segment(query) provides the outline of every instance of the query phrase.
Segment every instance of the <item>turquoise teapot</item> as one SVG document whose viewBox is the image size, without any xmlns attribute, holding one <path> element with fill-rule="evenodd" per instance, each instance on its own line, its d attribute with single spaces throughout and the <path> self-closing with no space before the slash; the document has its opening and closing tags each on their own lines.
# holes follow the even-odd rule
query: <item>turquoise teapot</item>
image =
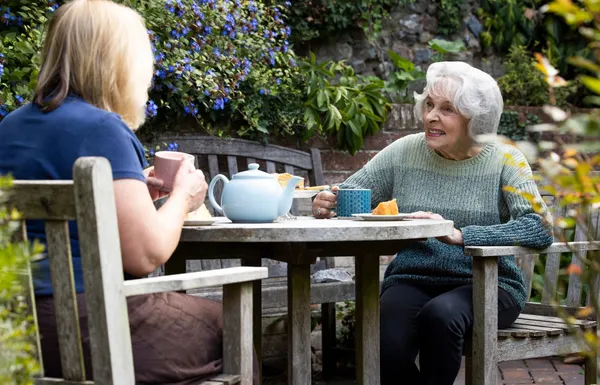
<svg viewBox="0 0 600 385">
<path fill-rule="evenodd" d="M 272 222 L 278 217 L 288 213 L 292 204 L 295 187 L 303 177 L 292 176 L 283 190 L 278 181 L 271 175 L 258 169 L 259 165 L 255 163 L 248 164 L 249 170 L 237 173 L 233 176 L 231 181 L 222 174 L 215 176 L 210 183 L 208 193 L 210 202 L 214 208 L 233 222 L 246 223 L 267 223 Z M 225 183 L 221 197 L 221 204 L 219 205 L 214 196 L 214 188 L 216 183 L 221 180 Z"/>
</svg>

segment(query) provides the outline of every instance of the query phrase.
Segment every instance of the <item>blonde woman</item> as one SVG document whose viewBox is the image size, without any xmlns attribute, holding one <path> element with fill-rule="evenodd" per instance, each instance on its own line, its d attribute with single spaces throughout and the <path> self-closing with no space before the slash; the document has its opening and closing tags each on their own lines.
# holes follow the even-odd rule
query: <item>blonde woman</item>
<svg viewBox="0 0 600 385">
<path fill-rule="evenodd" d="M 158 186 L 150 186 L 152 170 L 146 168 L 143 147 L 133 132 L 144 122 L 148 90 L 153 76 L 153 55 L 143 20 L 135 11 L 107 0 L 74 0 L 59 8 L 50 23 L 42 55 L 42 60 L 34 102 L 11 113 L 0 124 L 0 174 L 10 173 L 18 179 L 72 179 L 72 167 L 76 159 L 82 156 L 102 156 L 108 159 L 112 166 L 125 278 L 143 277 L 167 261 L 176 247 L 186 214 L 199 207 L 204 200 L 207 187 L 202 171 L 194 169 L 193 164 L 183 164 L 176 178 L 170 200 L 157 211 L 154 207 L 151 196 L 156 196 Z M 194 384 L 221 371 L 222 311 L 218 303 L 176 293 L 167 293 L 128 298 L 129 315 L 137 384 Z M 49 377 L 62 375 L 58 348 L 48 259 L 37 264 L 35 286 L 45 371 Z M 89 344 L 77 228 L 72 225 L 70 231 L 74 271 L 85 353 L 86 373 L 91 376 Z M 45 239 L 43 224 L 32 222 L 28 228 L 29 238 Z"/>
</svg>

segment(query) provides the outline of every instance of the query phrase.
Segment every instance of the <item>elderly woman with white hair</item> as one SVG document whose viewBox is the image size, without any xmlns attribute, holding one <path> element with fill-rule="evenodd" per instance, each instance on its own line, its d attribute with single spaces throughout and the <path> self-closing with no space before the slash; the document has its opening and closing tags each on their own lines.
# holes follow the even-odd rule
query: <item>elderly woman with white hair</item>
<svg viewBox="0 0 600 385">
<path fill-rule="evenodd" d="M 400 138 L 380 152 L 360 170 L 347 179 L 339 188 L 367 188 L 372 190 L 372 206 L 395 198 L 400 212 L 411 213 L 413 218 L 450 219 L 456 226 L 451 236 L 415 242 L 399 252 L 387 268 L 382 286 L 380 330 L 381 346 L 381 383 L 385 385 L 407 384 L 452 385 L 459 371 L 465 338 L 469 336 L 473 325 L 472 286 L 472 259 L 464 254 L 463 246 L 517 245 L 534 248 L 546 248 L 553 240 L 549 225 L 521 195 L 507 191 L 503 186 L 510 186 L 530 194 L 541 202 L 529 165 L 521 152 L 512 146 L 481 140 L 483 136 L 495 135 L 503 108 L 502 97 L 497 84 L 491 76 L 462 62 L 439 62 L 431 65 L 427 72 L 427 83 L 423 93 L 416 96 L 415 114 L 424 122 L 424 132 Z M 526 301 L 526 292 L 521 273 L 513 257 L 505 257 L 499 260 L 498 328 L 508 328 L 520 314 Z M 328 218 L 334 215 L 336 196 L 329 192 L 321 192 L 313 202 L 313 211 L 316 218 Z M 419 370 L 414 363 L 419 353 Z"/>
</svg>

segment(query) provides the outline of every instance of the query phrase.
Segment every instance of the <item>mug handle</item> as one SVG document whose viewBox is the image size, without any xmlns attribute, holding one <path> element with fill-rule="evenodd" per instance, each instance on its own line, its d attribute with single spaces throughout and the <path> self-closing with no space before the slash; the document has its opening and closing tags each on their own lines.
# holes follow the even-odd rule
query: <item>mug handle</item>
<svg viewBox="0 0 600 385">
<path fill-rule="evenodd" d="M 219 212 L 224 215 L 224 213 L 222 207 L 217 203 L 215 198 L 214 195 L 214 188 L 216 184 L 219 180 L 223 180 L 224 184 L 230 183 L 229 182 L 229 180 L 224 175 L 220 174 L 219 174 L 213 178 L 209 186 L 208 193 L 210 202 L 213 207 L 214 208 Z M 221 199 L 222 201 L 222 197 L 221 195 Z"/>
</svg>

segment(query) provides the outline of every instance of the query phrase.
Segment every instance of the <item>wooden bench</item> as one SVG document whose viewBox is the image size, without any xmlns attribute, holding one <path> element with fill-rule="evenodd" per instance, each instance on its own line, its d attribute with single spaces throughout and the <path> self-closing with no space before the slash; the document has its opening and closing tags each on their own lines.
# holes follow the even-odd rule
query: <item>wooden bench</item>
<svg viewBox="0 0 600 385">
<path fill-rule="evenodd" d="M 241 139 L 193 135 L 191 136 L 166 136 L 158 138 L 147 146 L 152 148 L 162 143 L 176 142 L 180 151 L 195 155 L 198 168 L 204 170 L 207 182 L 220 173 L 230 178 L 240 171 L 245 171 L 249 163 L 258 163 L 261 170 L 270 173 L 288 173 L 305 177 L 305 185 L 316 186 L 325 184 L 323 175 L 320 152 L 317 148 L 307 152 L 280 146 L 263 144 Z M 336 327 L 335 302 L 347 300 L 349 291 L 352 291 L 350 299 L 354 297 L 354 282 L 313 284 L 311 288 L 311 296 L 313 304 L 321 304 L 322 333 L 323 343 L 323 357 L 333 357 L 329 349 L 335 345 Z M 263 309 L 284 308 L 287 304 L 287 270 L 284 263 L 263 259 L 260 265 L 269 267 L 269 279 L 255 283 L 254 300 L 255 309 Z M 164 274 L 175 274 L 187 271 L 201 271 L 219 269 L 243 264 L 255 266 L 256 262 L 219 259 L 188 261 L 186 265 L 166 263 Z M 261 313 L 257 311 L 254 319 L 256 347 L 259 357 L 262 357 L 261 334 Z M 314 265 L 311 272 L 335 267 L 335 258 L 325 258 Z M 296 198 L 290 212 L 295 215 L 301 214 L 303 202 L 306 216 L 310 200 L 306 199 L 302 202 Z M 222 191 L 222 184 L 215 186 L 215 196 L 218 201 Z M 219 292 L 203 292 L 204 296 L 219 298 Z M 328 360 L 324 370 L 329 371 L 333 369 L 334 362 Z M 215 212 L 208 201 L 206 205 L 214 216 L 222 215 Z"/>
<path fill-rule="evenodd" d="M 572 252 L 571 263 L 585 270 L 582 260 L 586 254 L 600 249 L 600 216 L 596 213 L 591 219 L 596 233 L 592 235 L 596 241 L 590 241 L 585 230 L 579 227 L 575 229 L 574 241 L 566 243 L 555 243 L 547 249 L 542 251 L 510 246 L 484 247 L 465 247 L 465 254 L 472 256 L 474 288 L 473 299 L 475 319 L 472 337 L 465 349 L 466 363 L 466 385 L 495 385 L 497 383 L 497 362 L 574 353 L 587 353 L 585 361 L 585 385 L 597 384 L 597 352 L 595 348 L 587 344 L 582 334 L 586 331 L 591 331 L 595 336 L 597 328 L 596 314 L 569 324 L 557 314 L 554 304 L 558 284 L 561 253 Z M 535 266 L 542 254 L 546 255 L 544 284 L 540 303 L 528 302 L 524 311 L 509 329 L 497 330 L 498 258 L 509 255 L 515 255 L 522 269 L 526 288 L 530 297 Z M 588 294 L 583 302 L 581 275 L 571 274 L 569 280 L 566 302 L 560 309 L 566 314 L 573 315 L 581 308 L 583 303 L 598 310 L 598 304 L 592 304 L 592 299 L 598 301 L 600 285 L 597 281 L 594 287 L 588 288 Z M 542 197 L 547 201 L 555 219 L 565 215 L 567 209 L 554 207 L 549 195 L 541 191 Z"/>
<path fill-rule="evenodd" d="M 224 313 L 223 322 L 223 374 L 212 379 L 204 384 L 252 384 L 253 371 L 252 314 L 252 297 L 253 283 L 267 276 L 267 269 L 260 267 L 238 267 L 219 270 L 124 281 L 111 167 L 105 158 L 80 158 L 73 167 L 74 181 L 15 181 L 9 204 L 19 210 L 25 219 L 44 220 L 47 234 L 47 252 L 49 256 L 57 320 L 57 328 L 64 379 L 44 378 L 43 367 L 39 378 L 34 381 L 39 385 L 60 384 L 115 384 L 130 385 L 135 383 L 131 342 L 126 297 L 134 295 L 183 290 L 222 284 Z M 87 307 L 94 382 L 86 381 L 70 250 L 68 226 L 69 220 L 76 220 L 79 234 Z M 35 299 L 31 290 L 29 300 L 35 321 Z M 26 239 L 24 221 L 18 238 Z M 40 335 L 37 335 L 37 349 L 41 363 Z"/>
</svg>

